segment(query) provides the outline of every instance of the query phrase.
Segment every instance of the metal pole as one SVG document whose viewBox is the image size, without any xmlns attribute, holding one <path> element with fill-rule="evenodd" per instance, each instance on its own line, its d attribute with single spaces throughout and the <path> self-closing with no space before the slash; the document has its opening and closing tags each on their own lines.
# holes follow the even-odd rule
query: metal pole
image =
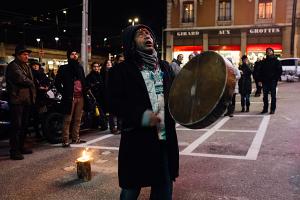
<svg viewBox="0 0 300 200">
<path fill-rule="evenodd" d="M 295 50 L 294 44 L 295 40 L 295 36 L 296 20 L 296 12 L 297 4 L 297 0 L 293 0 L 293 4 L 292 19 L 292 23 L 291 38 L 290 51 L 291 57 L 297 57 L 294 54 L 294 48 Z"/>
<path fill-rule="evenodd" d="M 88 57 L 87 55 L 88 51 L 87 47 L 88 37 L 88 0 L 83 0 L 83 4 L 82 19 L 82 34 L 81 51 L 81 61 L 85 72 L 87 72 L 88 61 Z"/>
</svg>

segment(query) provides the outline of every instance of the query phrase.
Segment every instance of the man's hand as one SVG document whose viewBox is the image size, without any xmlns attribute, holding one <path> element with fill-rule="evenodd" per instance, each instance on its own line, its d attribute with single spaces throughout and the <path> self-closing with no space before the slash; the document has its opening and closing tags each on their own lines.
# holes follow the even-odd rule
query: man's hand
<svg viewBox="0 0 300 200">
<path fill-rule="evenodd" d="M 161 122 L 160 116 L 159 118 L 157 114 L 158 113 L 151 113 L 150 118 L 150 126 L 155 126 Z"/>
</svg>

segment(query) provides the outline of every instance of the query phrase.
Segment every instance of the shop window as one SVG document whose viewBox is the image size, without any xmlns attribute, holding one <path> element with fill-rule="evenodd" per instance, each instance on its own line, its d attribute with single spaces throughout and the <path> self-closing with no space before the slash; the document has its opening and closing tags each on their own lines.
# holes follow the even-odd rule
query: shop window
<svg viewBox="0 0 300 200">
<path fill-rule="evenodd" d="M 231 0 L 221 0 L 219 1 L 218 16 L 218 20 L 221 21 L 230 21 L 231 19 Z"/>
<path fill-rule="evenodd" d="M 272 0 L 259 0 L 258 7 L 258 19 L 272 19 L 272 16 L 273 4 Z"/>
<path fill-rule="evenodd" d="M 187 1 L 183 3 L 183 14 L 182 23 L 193 23 L 194 21 L 194 2 L 192 1 Z"/>
</svg>

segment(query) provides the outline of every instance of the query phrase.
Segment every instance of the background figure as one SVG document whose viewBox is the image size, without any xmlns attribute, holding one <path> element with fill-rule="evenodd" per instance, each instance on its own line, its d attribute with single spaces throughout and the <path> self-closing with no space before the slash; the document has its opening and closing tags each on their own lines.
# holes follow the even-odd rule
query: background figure
<svg viewBox="0 0 300 200">
<path fill-rule="evenodd" d="M 235 88 L 233 94 L 231 101 L 227 108 L 227 111 L 224 116 L 234 117 L 233 116 L 233 114 L 235 110 L 236 98 L 236 94 L 239 93 L 239 87 L 238 85 L 240 77 L 241 79 L 241 74 L 239 69 L 237 69 L 234 65 L 233 67 L 234 73 L 236 80 Z M 233 64 L 231 59 L 227 59 L 232 63 Z"/>
<path fill-rule="evenodd" d="M 259 97 L 261 94 L 262 87 L 263 86 L 259 85 L 259 74 L 262 60 L 261 62 L 260 58 L 257 58 L 257 61 L 254 63 L 253 76 L 255 83 L 256 88 L 255 97 Z"/>
<path fill-rule="evenodd" d="M 196 56 L 196 54 L 194 53 L 190 53 L 192 54 L 189 54 L 188 60 L 190 61 L 192 58 Z"/>
<path fill-rule="evenodd" d="M 120 123 L 118 123 L 118 118 L 112 114 L 109 110 L 108 90 L 108 82 L 110 71 L 112 67 L 112 63 L 111 60 L 105 60 L 104 64 L 103 62 L 103 66 L 101 69 L 100 74 L 102 78 L 104 81 L 104 95 L 105 100 L 103 105 L 103 109 L 104 113 L 108 116 L 108 120 L 109 126 L 111 133 L 117 134 L 120 132 L 121 126 L 120 128 Z"/>
<path fill-rule="evenodd" d="M 168 105 L 168 96 L 171 85 L 174 78 L 174 73 L 169 64 L 165 61 L 160 61 L 157 56 L 155 39 L 152 30 L 144 25 L 141 24 L 127 27 L 123 32 L 123 41 L 125 61 L 113 67 L 109 81 L 110 107 L 111 111 L 121 118 L 123 123 L 122 128 L 118 164 L 119 185 L 122 189 L 120 196 L 120 200 L 125 200 L 138 199 L 139 194 L 142 187 L 151 186 L 151 190 L 150 199 L 157 199 L 168 200 L 172 199 L 173 182 L 178 175 L 179 161 L 179 154 L 178 145 L 175 127 L 175 122 L 170 115 Z"/>
<path fill-rule="evenodd" d="M 248 59 L 246 55 L 243 55 L 241 59 L 242 59 L 242 63 L 239 68 L 239 69 L 241 73 L 241 77 L 239 81 L 239 92 L 241 95 L 241 104 L 242 108 L 241 112 L 249 112 L 250 104 L 250 95 L 252 91 L 252 83 L 251 76 L 252 72 L 249 65 L 248 64 Z M 245 111 L 245 107 L 246 105 L 246 109 Z"/>
<path fill-rule="evenodd" d="M 124 55 L 125 54 L 121 53 L 117 55 L 114 62 L 114 65 L 118 64 L 124 61 L 125 59 Z"/>
<path fill-rule="evenodd" d="M 72 143 L 78 144 L 86 141 L 81 140 L 79 136 L 80 125 L 83 112 L 84 104 L 84 98 L 86 97 L 86 93 L 85 76 L 83 68 L 80 64 L 78 60 L 78 51 L 74 49 L 69 49 L 67 53 L 68 64 L 60 66 L 57 73 L 55 80 L 55 86 L 60 94 L 62 95 L 62 111 L 64 115 L 63 130 L 62 147 L 70 147 L 69 139 L 70 131 L 70 127 L 71 129 Z M 73 122 L 71 128 L 71 122 Z"/>
<path fill-rule="evenodd" d="M 41 139 L 42 137 L 39 127 L 43 118 L 44 118 L 43 113 L 47 112 L 46 101 L 47 99 L 46 94 L 50 85 L 50 81 L 48 77 L 46 75 L 41 67 L 40 63 L 36 61 L 34 61 L 30 63 L 30 65 L 34 79 L 34 82 L 36 90 L 36 99 L 35 103 L 32 107 L 31 111 L 31 115 L 34 122 L 33 125 L 34 125 L 35 133 L 36 138 Z"/>
<path fill-rule="evenodd" d="M 266 59 L 263 60 L 261 64 L 261 68 L 259 74 L 259 81 L 260 79 L 259 85 L 261 85 L 263 89 L 263 100 L 264 104 L 263 109 L 261 113 L 263 114 L 268 112 L 268 96 L 271 91 L 271 103 L 270 114 L 274 114 L 276 109 L 276 89 L 278 81 L 279 80 L 282 73 L 282 66 L 280 62 L 274 54 L 274 50 L 271 48 L 267 48 L 266 51 Z"/>
<path fill-rule="evenodd" d="M 183 59 L 183 54 L 179 54 L 177 57 L 177 59 L 173 59 L 171 65 L 172 68 L 176 76 L 178 74 L 181 69 L 181 68 L 180 64 L 181 66 Z"/>
<path fill-rule="evenodd" d="M 91 65 L 92 69 L 90 73 L 86 76 L 86 79 L 87 89 L 91 90 L 91 92 L 95 98 L 96 102 L 97 102 L 97 106 L 100 112 L 100 115 L 98 116 L 93 115 L 93 127 L 97 129 L 99 125 L 101 126 L 101 130 L 107 130 L 107 125 L 106 116 L 102 108 L 104 106 L 105 102 L 105 91 L 104 79 L 103 81 L 101 74 L 100 76 L 100 71 L 101 67 L 99 63 L 95 62 L 94 61 Z"/>
<path fill-rule="evenodd" d="M 15 49 L 14 60 L 8 64 L 6 72 L 6 81 L 7 85 L 8 99 L 10 114 L 11 123 L 10 142 L 10 158 L 14 160 L 20 160 L 24 159 L 23 154 L 29 154 L 33 152 L 29 149 L 25 148 L 25 142 L 26 134 L 30 111 L 31 105 L 34 104 L 36 95 L 35 87 L 32 73 L 30 67 L 27 65 L 31 51 L 22 45 L 17 45 Z"/>
</svg>

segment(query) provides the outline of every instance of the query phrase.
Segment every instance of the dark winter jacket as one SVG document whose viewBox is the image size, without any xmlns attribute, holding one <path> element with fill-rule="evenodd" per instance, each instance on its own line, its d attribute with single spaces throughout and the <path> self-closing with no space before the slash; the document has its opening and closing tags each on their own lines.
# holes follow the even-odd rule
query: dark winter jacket
<svg viewBox="0 0 300 200">
<path fill-rule="evenodd" d="M 134 52 L 134 47 L 125 45 L 125 61 L 113 67 L 110 74 L 109 81 L 109 95 L 110 109 L 112 113 L 122 120 L 122 125 L 121 138 L 119 152 L 118 166 L 119 184 L 121 188 L 133 188 L 146 186 L 150 186 L 160 181 L 162 168 L 160 161 L 160 141 L 158 137 L 158 132 L 156 127 L 142 127 L 142 115 L 147 110 L 152 110 L 152 106 L 150 101 L 148 92 L 142 75 L 140 71 L 139 61 Z M 168 156 L 168 166 L 172 180 L 178 177 L 179 161 L 179 154 L 177 137 L 175 127 L 175 123 L 170 114 L 168 106 L 168 98 L 169 92 L 174 76 L 174 74 L 168 63 L 160 60 L 159 65 L 163 73 L 163 83 L 165 106 L 166 143 Z M 138 26 L 132 26 L 131 29 L 124 33 L 126 41 L 132 44 L 135 31 L 140 27 Z"/>
<path fill-rule="evenodd" d="M 8 95 L 8 102 L 11 104 L 30 105 L 35 103 L 36 96 L 36 92 L 32 73 L 30 67 L 26 64 L 21 64 L 21 62 L 17 59 L 14 60 L 8 64 L 6 72 L 6 79 Z"/>
<path fill-rule="evenodd" d="M 256 61 L 254 64 L 253 72 L 253 76 L 254 80 L 258 80 L 259 79 L 259 75 L 261 67 L 261 65 L 262 61 Z"/>
<path fill-rule="evenodd" d="M 105 88 L 104 81 L 101 76 L 100 73 L 93 71 L 91 71 L 86 77 L 86 81 L 87 89 L 90 89 L 92 93 L 96 99 L 100 107 L 103 107 L 104 105 L 105 96 L 104 92 Z"/>
<path fill-rule="evenodd" d="M 264 83 L 265 82 L 278 81 L 282 73 L 282 66 L 279 60 L 274 56 L 270 57 L 268 57 L 262 61 L 259 76 L 259 80 Z"/>
<path fill-rule="evenodd" d="M 74 90 L 74 81 L 76 80 L 80 80 L 82 85 L 83 91 L 83 96 L 85 99 L 86 95 L 86 89 L 85 76 L 83 68 L 78 62 L 71 63 L 69 62 L 68 64 L 60 66 L 57 73 L 55 80 L 55 86 L 57 89 L 60 94 L 61 92 L 62 98 L 62 113 L 65 114 L 70 114 L 72 109 L 73 96 Z"/>
<path fill-rule="evenodd" d="M 50 80 L 46 75 L 43 70 L 32 70 L 32 73 L 34 78 L 34 82 L 36 90 L 36 103 L 39 104 L 44 104 L 45 102 L 46 94 L 47 90 L 43 90 L 38 87 L 49 87 L 50 85 Z"/>
<path fill-rule="evenodd" d="M 241 69 L 241 77 L 239 81 L 239 93 L 242 95 L 251 94 L 252 90 L 252 81 L 251 76 L 252 72 L 248 64 L 242 64 L 239 68 L 240 71 Z"/>
</svg>

